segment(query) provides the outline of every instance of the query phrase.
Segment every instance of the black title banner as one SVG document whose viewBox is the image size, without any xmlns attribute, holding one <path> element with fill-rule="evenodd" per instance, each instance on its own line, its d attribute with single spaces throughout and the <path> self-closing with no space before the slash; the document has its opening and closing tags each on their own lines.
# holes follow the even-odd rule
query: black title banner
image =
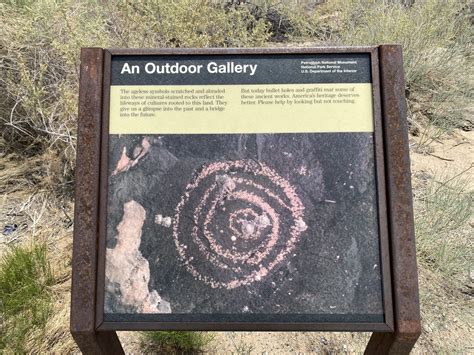
<svg viewBox="0 0 474 355">
<path fill-rule="evenodd" d="M 370 54 L 362 53 L 351 53 L 349 54 L 274 55 L 268 56 L 262 55 L 257 57 L 246 55 L 238 56 L 234 55 L 210 56 L 197 55 L 193 56 L 160 56 L 156 55 L 130 56 L 112 56 L 111 85 L 167 85 L 260 84 L 309 83 L 371 83 Z"/>
</svg>

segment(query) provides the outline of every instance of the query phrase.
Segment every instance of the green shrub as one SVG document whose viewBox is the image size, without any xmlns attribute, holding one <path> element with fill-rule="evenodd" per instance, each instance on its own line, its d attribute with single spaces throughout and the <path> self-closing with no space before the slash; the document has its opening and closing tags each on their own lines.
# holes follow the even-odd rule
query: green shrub
<svg viewBox="0 0 474 355">
<path fill-rule="evenodd" d="M 212 333 L 183 331 L 151 331 L 147 332 L 143 332 L 146 344 L 149 348 L 158 348 L 158 350 L 165 351 L 168 353 L 173 352 L 197 352 L 202 350 L 208 343 L 212 341 L 213 337 Z"/>
<path fill-rule="evenodd" d="M 47 256 L 46 246 L 42 244 L 29 247 L 14 247 L 5 253 L 0 262 L 0 306 L 2 321 L 0 332 L 0 350 L 17 353 L 25 352 L 25 340 L 29 331 L 44 328 L 52 309 L 51 296 L 49 288 L 54 282 Z"/>
</svg>

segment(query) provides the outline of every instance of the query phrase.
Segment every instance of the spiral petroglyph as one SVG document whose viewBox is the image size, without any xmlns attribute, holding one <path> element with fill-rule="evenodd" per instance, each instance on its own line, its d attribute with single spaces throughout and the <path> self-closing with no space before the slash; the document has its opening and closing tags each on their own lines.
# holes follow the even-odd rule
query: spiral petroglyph
<svg viewBox="0 0 474 355">
<path fill-rule="evenodd" d="M 293 186 L 286 180 L 265 164 L 249 160 L 213 162 L 198 170 L 187 186 L 176 208 L 176 213 L 173 219 L 173 237 L 180 259 L 194 278 L 203 282 L 214 288 L 232 289 L 261 280 L 286 259 L 293 250 L 301 235 L 307 228 L 304 218 L 304 207 Z"/>
</svg>

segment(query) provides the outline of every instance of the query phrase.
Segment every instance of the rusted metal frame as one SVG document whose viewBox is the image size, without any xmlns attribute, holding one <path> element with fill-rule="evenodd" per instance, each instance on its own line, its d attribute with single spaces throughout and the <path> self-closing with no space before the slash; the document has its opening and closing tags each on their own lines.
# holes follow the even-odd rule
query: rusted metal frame
<svg viewBox="0 0 474 355">
<path fill-rule="evenodd" d="M 103 354 L 112 353 L 117 354 L 124 353 L 115 331 L 97 332 L 95 326 L 96 281 L 97 267 L 97 239 L 98 233 L 100 144 L 103 62 L 103 50 L 99 48 L 83 48 L 81 52 L 81 65 L 79 103 L 77 153 L 75 179 L 75 219 L 73 246 L 70 330 L 72 335 L 82 352 L 86 354 Z"/>
<path fill-rule="evenodd" d="M 99 217 L 98 259 L 97 282 L 96 326 L 99 330 L 103 322 L 105 289 L 105 270 L 106 258 L 107 224 L 108 175 L 108 169 L 109 165 L 108 161 L 109 153 L 108 145 L 109 139 L 109 124 L 110 102 L 111 70 L 111 54 L 108 50 L 104 50 L 104 63 L 102 107 L 101 156 L 100 179 L 100 194 Z"/>
<path fill-rule="evenodd" d="M 108 354 L 112 355 L 119 354 L 117 355 L 124 354 L 122 346 L 119 340 L 115 331 L 98 331 L 94 332 L 71 332 L 74 339 L 80 350 L 82 354 L 89 355 L 89 354 L 98 355 Z"/>
<path fill-rule="evenodd" d="M 392 260 L 392 275 L 395 329 L 395 333 L 373 333 L 366 350 L 366 354 L 378 354 L 382 353 L 405 354 L 410 352 L 417 340 L 421 332 L 415 240 L 409 153 L 407 130 L 405 92 L 405 85 L 403 71 L 402 48 L 397 45 L 382 45 L 379 49 L 381 81 L 382 85 L 382 104 L 386 158 L 385 162 L 387 181 L 391 256 Z"/>
<path fill-rule="evenodd" d="M 385 321 L 388 327 L 388 331 L 394 331 L 393 309 L 391 281 L 391 271 L 389 240 L 387 204 L 384 153 L 382 114 L 380 88 L 379 58 L 377 46 L 371 50 L 371 70 L 372 82 L 373 104 L 374 130 L 374 158 L 377 183 L 377 196 L 379 233 L 380 237 L 380 262 L 383 292 L 383 301 Z"/>
<path fill-rule="evenodd" d="M 138 331 L 158 330 L 179 331 L 300 331 L 311 332 L 315 331 L 328 332 L 370 332 L 374 331 L 381 332 L 389 332 L 390 328 L 384 323 L 317 323 L 275 322 L 271 323 L 253 322 L 151 322 L 141 321 L 139 322 L 103 322 L 100 329 L 104 331 L 111 330 Z"/>
<path fill-rule="evenodd" d="M 324 47 L 302 48 L 215 48 L 199 49 L 189 48 L 131 49 L 104 49 L 103 113 L 102 122 L 101 166 L 99 232 L 99 251 L 97 285 L 96 327 L 100 330 L 245 330 L 277 331 L 288 330 L 311 331 L 367 331 L 388 332 L 393 331 L 393 312 L 390 275 L 390 261 L 388 244 L 387 215 L 385 196 L 384 160 L 381 117 L 381 109 L 379 89 L 378 47 L 370 46 L 366 47 Z M 106 228 L 108 157 L 108 121 L 111 83 L 110 79 L 111 59 L 113 55 L 240 55 L 249 54 L 253 55 L 276 54 L 321 54 L 324 53 L 369 53 L 371 57 L 371 66 L 373 86 L 375 158 L 378 197 L 381 260 L 385 322 L 381 323 L 282 323 L 218 322 L 108 322 L 103 320 L 104 300 Z"/>
</svg>

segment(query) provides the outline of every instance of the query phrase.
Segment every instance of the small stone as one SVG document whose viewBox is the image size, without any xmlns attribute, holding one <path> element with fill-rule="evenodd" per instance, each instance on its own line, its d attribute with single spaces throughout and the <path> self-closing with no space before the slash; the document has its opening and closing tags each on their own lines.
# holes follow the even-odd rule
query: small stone
<svg viewBox="0 0 474 355">
<path fill-rule="evenodd" d="M 3 234 L 5 235 L 9 235 L 13 233 L 13 232 L 17 230 L 18 226 L 17 224 L 8 224 L 4 226 L 3 230 Z"/>
<path fill-rule="evenodd" d="M 157 224 L 161 224 L 163 220 L 163 216 L 161 214 L 157 214 L 155 218 L 155 223 Z"/>
<path fill-rule="evenodd" d="M 170 227 L 172 222 L 171 217 L 164 217 L 162 223 L 161 223 L 164 227 L 168 228 Z"/>
<path fill-rule="evenodd" d="M 160 214 L 157 214 L 155 217 L 155 223 L 159 225 L 161 225 L 167 228 L 171 227 L 172 221 L 171 217 L 164 217 Z"/>
</svg>

